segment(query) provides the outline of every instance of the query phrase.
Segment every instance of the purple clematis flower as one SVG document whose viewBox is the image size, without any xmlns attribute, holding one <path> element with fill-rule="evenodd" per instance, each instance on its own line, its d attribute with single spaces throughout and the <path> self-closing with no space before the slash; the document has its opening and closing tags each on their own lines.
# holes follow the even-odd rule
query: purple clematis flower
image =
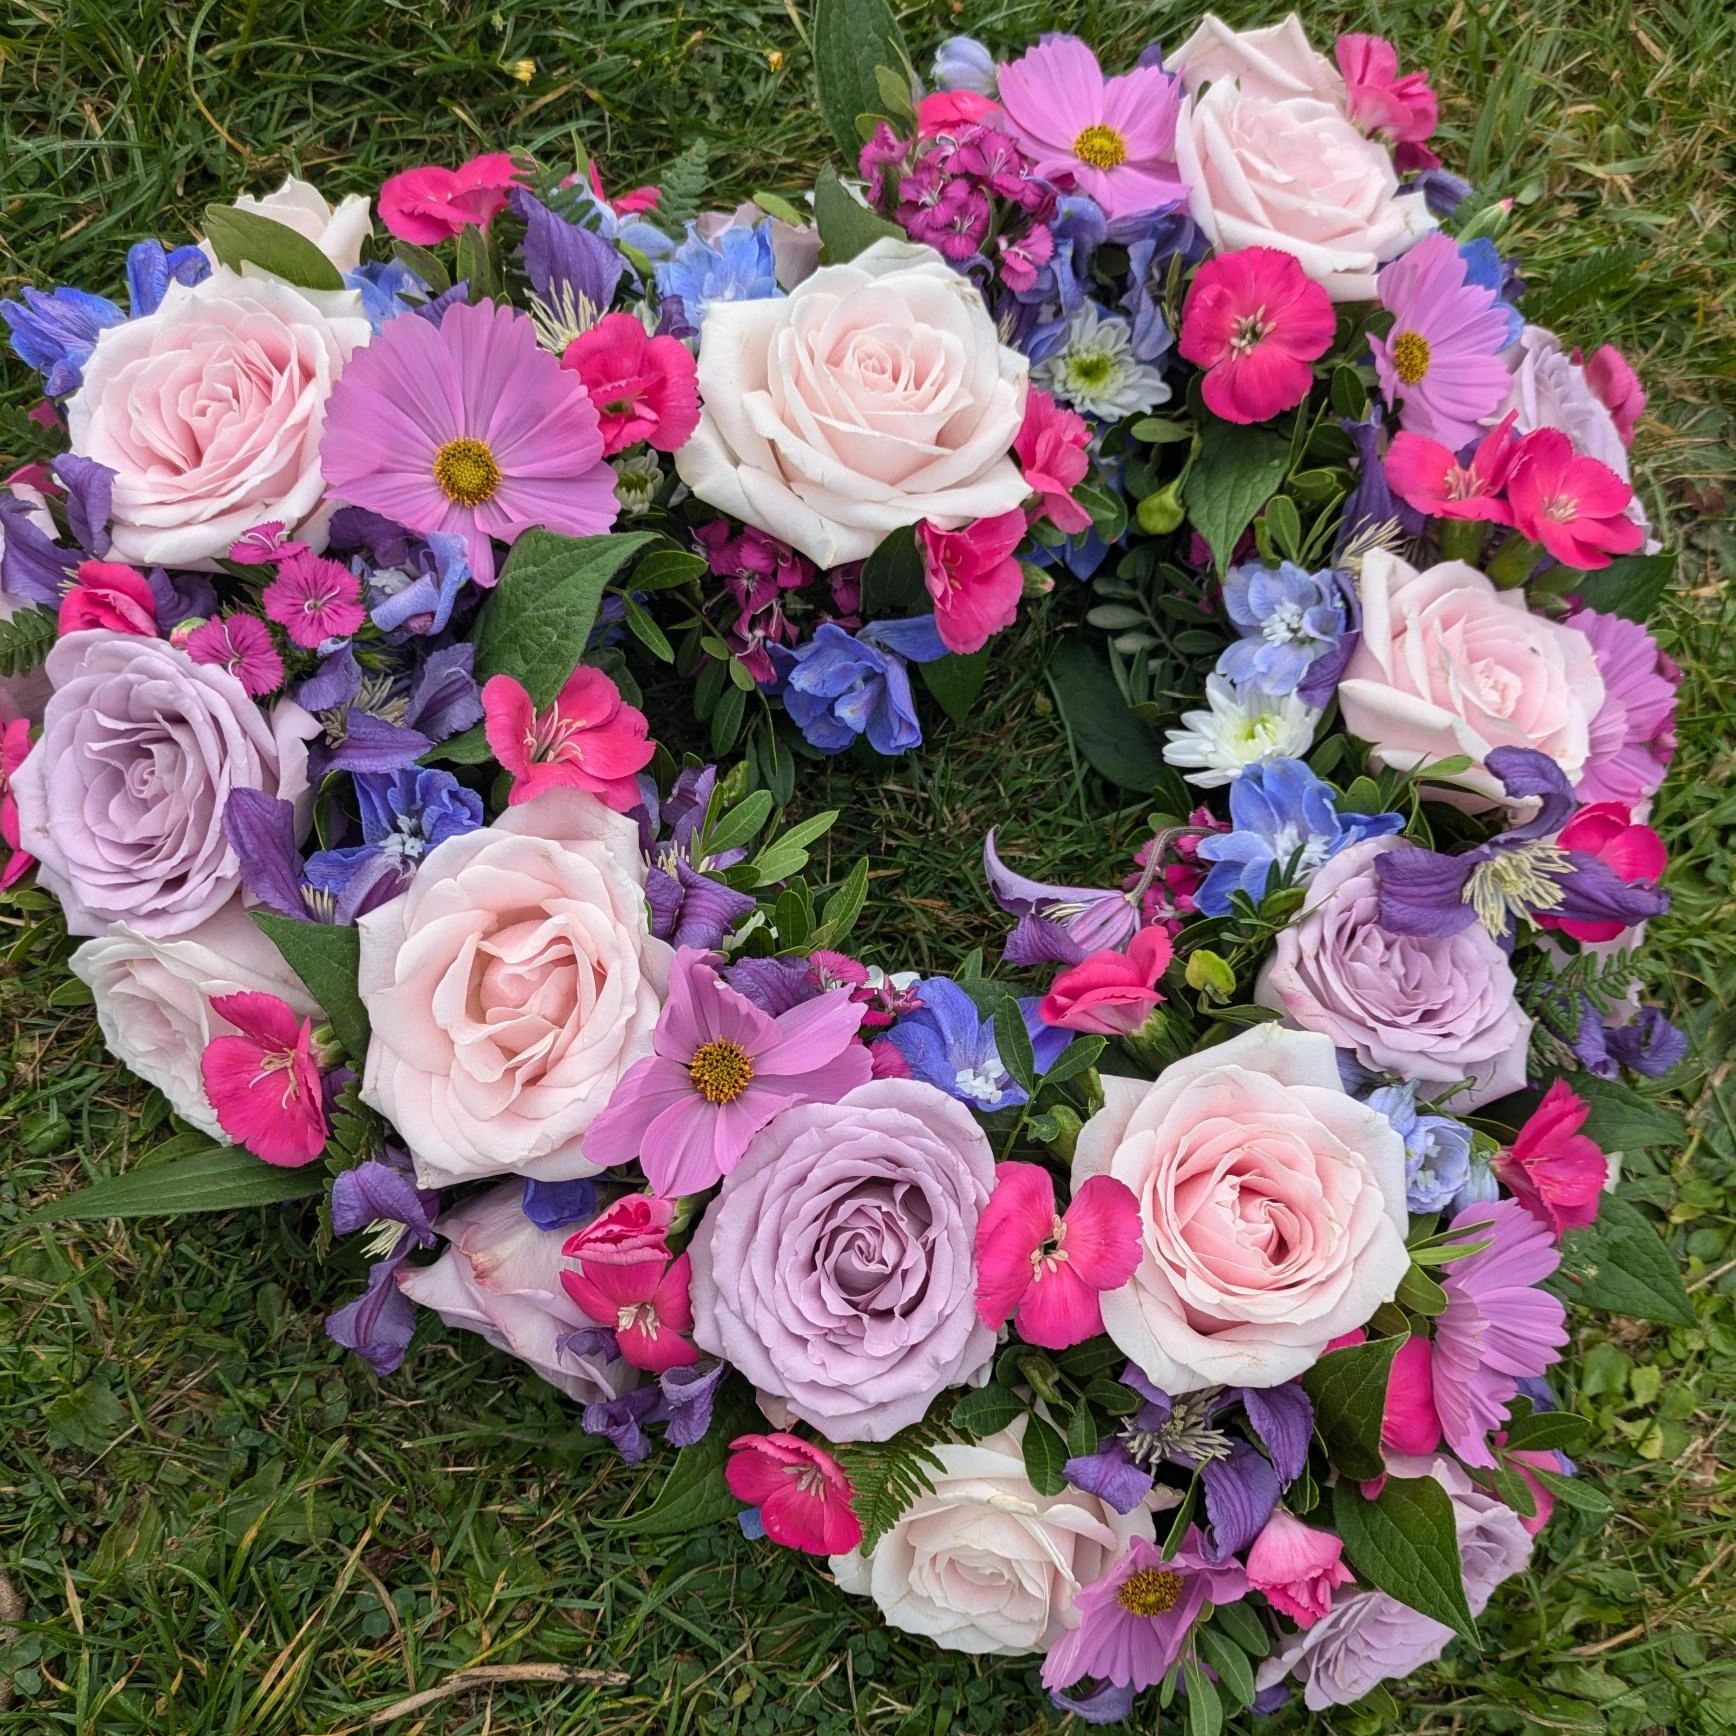
<svg viewBox="0 0 1736 1736">
<path fill-rule="evenodd" d="M 984 838 L 984 867 L 991 894 L 1001 908 L 1019 919 L 1002 952 L 1007 963 L 1022 967 L 1044 962 L 1077 964 L 1092 952 L 1122 948 L 1140 926 L 1138 896 L 1121 889 L 1074 887 L 1040 882 L 1008 870 L 997 855 L 993 829 Z"/>
<path fill-rule="evenodd" d="M 598 233 L 563 219 L 524 188 L 515 188 L 507 198 L 514 212 L 526 225 L 521 257 L 526 275 L 536 299 L 558 316 L 571 315 L 575 323 L 590 324 L 610 310 L 626 266 L 622 254 Z"/>
<path fill-rule="evenodd" d="M 639 1387 L 615 1399 L 587 1404 L 580 1419 L 585 1432 L 609 1438 L 627 1465 L 639 1464 L 651 1452 L 652 1441 L 646 1430 L 654 1423 L 666 1421 L 668 1417 L 668 1401 L 660 1386 L 653 1384 Z"/>
<path fill-rule="evenodd" d="M 680 1448 L 696 1444 L 709 1432 L 717 1389 L 728 1370 L 726 1362 L 714 1361 L 709 1368 L 701 1368 L 697 1364 L 670 1368 L 657 1377 L 667 1413 L 665 1435 L 670 1444 Z"/>
<path fill-rule="evenodd" d="M 11 347 L 22 361 L 42 375 L 42 388 L 47 397 L 62 398 L 77 391 L 82 382 L 82 369 L 90 357 L 103 330 L 126 322 L 127 314 L 111 300 L 67 285 L 44 292 L 26 285 L 19 300 L 0 301 L 0 318 L 10 330 Z"/>
<path fill-rule="evenodd" d="M 8 492 L 0 493 L 0 588 L 8 594 L 57 612 L 78 565 L 87 558 L 103 558 L 110 546 L 107 527 L 110 518 L 114 472 L 93 460 L 67 452 L 54 460 L 51 470 L 65 489 L 64 510 L 74 547 L 59 545 L 32 520 L 38 509 L 31 500 Z"/>
<path fill-rule="evenodd" d="M 337 1235 L 350 1235 L 367 1228 L 376 1231 L 367 1251 L 375 1255 L 364 1294 L 327 1317 L 326 1332 L 335 1342 L 360 1354 L 379 1375 L 393 1373 L 401 1364 L 413 1332 L 415 1308 L 396 1283 L 395 1274 L 413 1249 L 432 1247 L 437 1240 L 432 1223 L 439 1207 L 439 1192 L 415 1187 L 407 1155 L 388 1147 L 384 1158 L 368 1160 L 335 1178 L 331 1192 L 332 1228 Z"/>
<path fill-rule="evenodd" d="M 325 733 L 309 747 L 309 777 L 316 784 L 332 771 L 389 772 L 409 766 L 436 743 L 480 721 L 483 714 L 478 686 L 471 675 L 474 647 L 467 642 L 440 647 L 422 656 L 411 655 L 396 667 L 364 672 L 350 643 L 324 658 L 313 675 L 299 683 L 294 697 L 320 720 Z"/>
<path fill-rule="evenodd" d="M 295 920 L 336 923 L 336 899 L 310 884 L 299 844 L 295 804 L 250 787 L 232 790 L 222 811 L 225 837 L 238 860 L 242 884 L 251 897 L 270 910 Z"/>
<path fill-rule="evenodd" d="M 653 785 L 644 780 L 651 793 L 640 820 L 648 866 L 645 892 L 654 936 L 673 945 L 709 951 L 720 948 L 726 935 L 756 907 L 756 899 L 711 876 L 745 858 L 746 850 L 736 849 L 700 858 L 695 851 L 716 783 L 716 766 L 684 769 L 659 813 Z M 667 827 L 667 836 L 660 842 L 651 841 L 660 825 Z"/>
<path fill-rule="evenodd" d="M 1580 996 L 1580 1020 L 1571 1046 L 1584 1066 L 1597 1077 L 1614 1080 L 1624 1067 L 1645 1077 L 1656 1078 L 1667 1074 L 1686 1057 L 1688 1037 L 1656 1007 L 1642 1007 L 1626 1025 L 1607 1024 L 1590 998 Z"/>
<path fill-rule="evenodd" d="M 1584 852 L 1564 849 L 1552 840 L 1578 807 L 1565 775 L 1552 759 L 1533 749 L 1506 747 L 1490 751 L 1485 762 L 1512 800 L 1540 799 L 1534 817 L 1461 854 L 1449 856 L 1415 846 L 1399 847 L 1377 861 L 1380 925 L 1393 933 L 1439 937 L 1457 933 L 1479 920 L 1499 939 L 1510 932 L 1516 918 L 1544 913 L 1567 920 L 1635 925 L 1668 909 L 1668 897 L 1651 885 L 1624 883 L 1606 863 Z"/>
<path fill-rule="evenodd" d="M 906 1060 L 913 1075 L 982 1114 L 1019 1106 L 1028 1101 L 1027 1093 L 1011 1078 L 998 1051 L 993 1018 L 981 1012 L 968 994 L 949 978 L 925 978 L 914 984 L 916 1007 L 890 1028 L 886 1037 Z M 1017 1003 L 1031 1041 L 1038 1075 L 1050 1068 L 1071 1039 L 1072 1032 L 1043 1024 L 1038 1012 L 1039 997 L 1025 997 Z"/>
</svg>

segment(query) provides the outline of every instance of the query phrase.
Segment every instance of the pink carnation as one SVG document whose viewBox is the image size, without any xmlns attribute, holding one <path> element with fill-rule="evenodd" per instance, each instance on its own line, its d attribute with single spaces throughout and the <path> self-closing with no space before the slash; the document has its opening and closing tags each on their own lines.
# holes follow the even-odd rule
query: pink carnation
<svg viewBox="0 0 1736 1736">
<path fill-rule="evenodd" d="M 98 628 L 137 636 L 156 637 L 159 631 L 154 595 L 145 576 L 127 565 L 88 559 L 77 566 L 74 582 L 61 600 L 57 629 L 61 636 L 81 630 Z"/>
<path fill-rule="evenodd" d="M 575 1269 L 560 1272 L 562 1289 L 589 1319 L 614 1331 L 622 1355 L 633 1367 L 657 1374 L 696 1363 L 698 1354 L 688 1335 L 694 1325 L 690 1299 L 691 1259 L 686 1253 L 671 1261 L 664 1255 L 655 1259 L 619 1261 L 586 1257 L 581 1249 Z"/>
<path fill-rule="evenodd" d="M 454 237 L 466 226 L 486 228 L 503 207 L 518 175 L 510 153 L 489 153 L 473 157 L 454 170 L 430 164 L 391 176 L 381 187 L 378 203 L 380 219 L 394 236 L 418 246 L 434 246 Z"/>
<path fill-rule="evenodd" d="M 312 650 L 331 638 L 346 638 L 356 633 L 366 618 L 359 579 L 340 562 L 311 554 L 304 549 L 281 560 L 277 575 L 263 592 L 262 603 L 267 617 L 283 626 L 293 644 Z"/>
<path fill-rule="evenodd" d="M 13 776 L 31 751 L 30 724 L 26 719 L 14 719 L 0 726 L 0 892 L 12 887 L 34 864 L 35 859 L 21 848 L 18 807 L 12 784 Z"/>
<path fill-rule="evenodd" d="M 1602 345 L 1583 364 L 1585 383 L 1608 410 L 1624 445 L 1631 445 L 1636 425 L 1646 406 L 1646 395 L 1637 374 L 1619 350 L 1610 345 Z"/>
<path fill-rule="evenodd" d="M 1420 145 L 1432 135 L 1438 122 L 1438 101 L 1425 70 L 1400 75 L 1397 50 L 1392 43 L 1376 35 L 1353 33 L 1338 37 L 1334 54 L 1345 81 L 1348 119 L 1365 131 L 1381 134 L 1398 143 Z"/>
<path fill-rule="evenodd" d="M 1023 592 L 1023 574 L 1014 553 L 1026 533 L 1024 511 L 1016 509 L 988 518 L 981 518 L 959 531 L 943 531 L 925 519 L 916 528 L 923 558 L 925 584 L 935 604 L 935 625 L 940 637 L 950 651 L 966 655 L 978 650 L 996 633 L 1013 624 Z"/>
<path fill-rule="evenodd" d="M 1083 1033 L 1111 1036 L 1127 1035 L 1139 1029 L 1164 997 L 1156 986 L 1173 955 L 1170 937 L 1164 926 L 1153 924 L 1135 934 L 1124 951 L 1112 949 L 1098 951 L 1058 975 L 1040 1004 L 1039 1014 L 1045 1024 Z"/>
<path fill-rule="evenodd" d="M 1627 515 L 1634 494 L 1629 483 L 1600 461 L 1577 453 L 1569 436 L 1556 428 L 1539 428 L 1523 436 L 1514 457 L 1506 489 L 1514 523 L 1522 536 L 1539 545 L 1563 565 L 1580 570 L 1594 570 L 1607 566 L 1613 556 L 1631 553 L 1643 546 L 1645 531 Z"/>
<path fill-rule="evenodd" d="M 1014 442 L 1014 452 L 1029 489 L 1040 498 L 1031 521 L 1047 518 L 1059 530 L 1070 535 L 1087 530 L 1092 522 L 1088 511 L 1074 500 L 1072 490 L 1085 480 L 1089 467 L 1090 430 L 1081 416 L 1062 407 L 1046 392 L 1034 387 L 1028 394 L 1024 418 Z"/>
<path fill-rule="evenodd" d="M 277 996 L 256 991 L 215 997 L 211 1011 L 237 1029 L 235 1035 L 217 1037 L 206 1045 L 201 1062 L 202 1081 L 219 1124 L 227 1135 L 267 1163 L 283 1167 L 299 1167 L 317 1160 L 325 1146 L 327 1134 L 319 1061 L 314 1049 L 311 1019 L 302 1019 Z"/>
<path fill-rule="evenodd" d="M 279 689 L 285 681 L 285 666 L 265 624 L 253 615 L 238 613 L 205 622 L 187 634 L 183 648 L 192 662 L 220 666 L 237 679 L 248 696 L 258 699 Z"/>
<path fill-rule="evenodd" d="M 695 359 L 680 340 L 666 336 L 651 337 L 634 314 L 610 313 L 570 341 L 561 358 L 562 367 L 578 373 L 597 411 L 605 456 L 611 456 L 642 440 L 661 452 L 674 452 L 685 444 L 699 422 Z"/>
<path fill-rule="evenodd" d="M 1609 1160 L 1598 1144 L 1582 1131 L 1591 1107 L 1563 1080 L 1557 1079 L 1514 1139 L 1511 1147 L 1496 1159 L 1493 1172 L 1534 1218 L 1545 1225 L 1558 1243 L 1566 1230 L 1588 1226 L 1594 1221 L 1603 1189 L 1609 1178 Z"/>
<path fill-rule="evenodd" d="M 1246 1555 L 1246 1573 L 1249 1586 L 1264 1594 L 1273 1606 L 1306 1630 L 1328 1613 L 1336 1587 L 1353 1582 L 1353 1574 L 1342 1564 L 1343 1542 L 1336 1535 L 1308 1526 L 1281 1507 L 1275 1509 Z"/>
<path fill-rule="evenodd" d="M 726 1483 L 739 1500 L 758 1510 L 766 1536 L 783 1546 L 825 1556 L 846 1554 L 860 1544 L 864 1533 L 851 1505 L 854 1493 L 851 1481 L 835 1459 L 821 1448 L 789 1433 L 744 1435 L 732 1440 L 725 1472 Z"/>
<path fill-rule="evenodd" d="M 483 686 L 484 730 L 491 751 L 514 780 L 508 805 L 521 804 L 554 787 L 565 786 L 591 792 L 618 812 L 626 813 L 639 802 L 637 776 L 655 752 L 644 713 L 624 702 L 616 684 L 599 670 L 582 665 L 576 668 L 551 705 L 537 710 L 527 689 L 511 675 L 495 675 Z"/>
<path fill-rule="evenodd" d="M 1439 442 L 1409 431 L 1395 434 L 1384 460 L 1385 476 L 1390 487 L 1413 508 L 1434 517 L 1512 524 L 1512 515 L 1502 495 L 1517 445 L 1512 432 L 1517 412 L 1512 412 L 1478 442 L 1467 461 Z"/>
</svg>

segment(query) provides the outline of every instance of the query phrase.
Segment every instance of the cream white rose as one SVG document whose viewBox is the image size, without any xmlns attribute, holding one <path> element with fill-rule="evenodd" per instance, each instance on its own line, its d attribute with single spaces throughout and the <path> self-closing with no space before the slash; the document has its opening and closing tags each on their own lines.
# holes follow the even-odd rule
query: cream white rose
<svg viewBox="0 0 1736 1736">
<path fill-rule="evenodd" d="M 1077 1143 L 1072 1180 L 1074 1193 L 1092 1175 L 1110 1174 L 1133 1190 L 1141 1210 L 1143 1256 L 1128 1284 L 1101 1297 L 1105 1331 L 1157 1386 L 1176 1395 L 1215 1385 L 1273 1386 L 1296 1377 L 1314 1363 L 1332 1338 L 1364 1324 L 1393 1294 L 1408 1265 L 1404 1144 L 1385 1117 L 1344 1092 L 1330 1038 L 1267 1024 L 1172 1064 L 1153 1082 L 1106 1076 L 1104 1107 L 1085 1124 Z"/>
<path fill-rule="evenodd" d="M 1177 127 L 1175 153 L 1192 215 L 1212 244 L 1224 251 L 1259 245 L 1290 252 L 1335 301 L 1373 300 L 1376 269 L 1436 226 L 1421 193 L 1401 193 L 1389 150 L 1380 140 L 1366 138 L 1346 115 L 1344 80 L 1311 46 L 1294 15 L 1279 26 L 1240 34 L 1209 16 L 1168 62 L 1187 90 Z"/>
<path fill-rule="evenodd" d="M 674 458 L 681 479 L 702 500 L 787 542 L 826 568 L 867 557 L 887 533 L 926 519 L 948 530 L 1019 506 L 1029 491 L 1009 452 L 1022 420 L 1028 386 L 1027 359 L 1003 343 L 979 292 L 932 249 L 889 238 L 877 241 L 853 262 L 819 269 L 783 299 L 713 303 L 704 324 L 697 363 L 702 412 L 699 429 Z"/>
<path fill-rule="evenodd" d="M 1064 1631 L 1078 1623 L 1073 1601 L 1079 1590 L 1102 1576 L 1135 1537 L 1154 1540 L 1153 1518 L 1146 1506 L 1122 1516 L 1104 1501 L 1070 1486 L 1055 1498 L 1039 1495 L 1025 1475 L 1021 1446 L 1025 1419 L 974 1444 L 946 1443 L 935 1449 L 941 1463 L 932 1489 L 912 1504 L 865 1558 L 858 1550 L 829 1560 L 838 1583 L 844 1591 L 873 1598 L 888 1625 L 926 1637 L 947 1649 L 976 1654 L 1014 1655 L 1045 1652 Z"/>
<path fill-rule="evenodd" d="M 1521 591 L 1497 589 L 1485 575 L 1463 562 L 1445 562 L 1420 571 L 1387 551 L 1376 549 L 1361 564 L 1362 633 L 1337 692 L 1344 720 L 1351 733 L 1370 744 L 1373 765 L 1403 769 L 1464 754 L 1475 764 L 1452 780 L 1481 797 L 1500 798 L 1503 786 L 1482 765 L 1490 749 L 1506 746 L 1534 748 L 1555 760 L 1570 782 L 1578 780 L 1590 750 L 1590 728 L 1604 702 L 1605 688 L 1590 642 L 1582 632 L 1529 611 Z"/>
<path fill-rule="evenodd" d="M 120 923 L 78 947 L 70 960 L 70 971 L 91 988 L 97 1021 L 108 1050 L 134 1073 L 159 1089 L 177 1115 L 221 1143 L 232 1143 L 220 1127 L 203 1088 L 200 1064 L 204 1049 L 213 1038 L 234 1034 L 236 1028 L 212 1009 L 212 999 L 240 992 L 261 992 L 278 996 L 301 1017 L 319 1017 L 321 1011 L 274 946 L 244 913 L 237 898 L 194 929 L 175 937 L 151 938 Z"/>
<path fill-rule="evenodd" d="M 334 208 L 312 184 L 291 175 L 274 192 L 261 196 L 244 194 L 235 199 L 233 207 L 280 223 L 313 242 L 341 274 L 352 271 L 360 264 L 362 247 L 371 234 L 370 205 L 366 196 L 350 194 Z"/>
<path fill-rule="evenodd" d="M 356 291 L 302 291 L 267 275 L 218 268 L 196 286 L 172 282 L 156 312 L 103 330 L 66 409 L 71 449 L 114 470 L 111 558 L 132 563 L 211 568 L 245 530 L 266 521 L 281 521 L 289 534 L 323 548 L 326 518 L 319 448 L 329 395 L 347 360 L 372 335 Z"/>
<path fill-rule="evenodd" d="M 373 1024 L 361 1095 L 396 1125 L 412 1155 L 418 1183 L 431 1188 L 506 1172 L 552 1181 L 599 1173 L 580 1153 L 581 1138 L 631 1064 L 649 1052 L 674 952 L 650 934 L 636 824 L 587 793 L 558 788 L 510 809 L 491 826 L 447 839 L 428 855 L 405 893 L 361 918 L 358 987 Z"/>
</svg>

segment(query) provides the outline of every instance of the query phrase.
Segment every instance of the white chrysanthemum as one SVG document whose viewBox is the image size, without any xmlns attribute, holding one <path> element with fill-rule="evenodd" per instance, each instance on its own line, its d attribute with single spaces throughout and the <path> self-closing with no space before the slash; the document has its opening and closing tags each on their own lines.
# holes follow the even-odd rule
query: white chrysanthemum
<svg viewBox="0 0 1736 1736">
<path fill-rule="evenodd" d="M 1132 352 L 1131 326 L 1123 317 L 1102 314 L 1088 301 L 1070 319 L 1064 343 L 1045 360 L 1032 366 L 1032 382 L 1083 414 L 1114 422 L 1130 415 L 1146 413 L 1168 401 L 1172 392 L 1157 368 L 1137 361 Z"/>
<path fill-rule="evenodd" d="M 1242 690 L 1218 674 L 1208 676 L 1204 692 L 1210 709 L 1183 713 L 1181 727 L 1168 730 L 1163 756 L 1167 764 L 1183 771 L 1185 780 L 1201 788 L 1216 788 L 1233 782 L 1247 766 L 1276 757 L 1300 758 L 1308 752 L 1321 711 L 1307 705 L 1293 693 L 1275 697 L 1252 689 Z"/>
<path fill-rule="evenodd" d="M 641 453 L 620 458 L 614 464 L 616 475 L 615 494 L 624 517 L 637 517 L 648 511 L 663 481 L 663 470 L 656 454 L 648 449 Z"/>
</svg>

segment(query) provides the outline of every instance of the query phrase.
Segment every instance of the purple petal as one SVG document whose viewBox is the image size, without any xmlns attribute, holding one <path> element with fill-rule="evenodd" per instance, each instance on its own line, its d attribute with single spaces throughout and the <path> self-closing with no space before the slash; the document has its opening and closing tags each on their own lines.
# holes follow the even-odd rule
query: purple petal
<svg viewBox="0 0 1736 1736">
<path fill-rule="evenodd" d="M 1485 766 L 1500 780 L 1508 797 L 1514 801 L 1541 798 L 1539 810 L 1530 820 L 1501 834 L 1503 843 L 1551 836 L 1560 830 L 1577 806 L 1569 782 L 1557 762 L 1535 749 L 1503 747 L 1491 750 L 1485 757 Z"/>
<path fill-rule="evenodd" d="M 63 549 L 30 520 L 37 508 L 27 499 L 0 492 L 0 586 L 9 596 L 58 611 L 63 591 L 80 559 L 79 551 Z"/>
<path fill-rule="evenodd" d="M 1625 883 L 1606 862 L 1582 852 L 1570 851 L 1567 856 L 1573 871 L 1558 882 L 1563 902 L 1550 914 L 1564 919 L 1579 921 L 1617 921 L 1629 928 L 1665 912 L 1669 906 L 1669 896 L 1653 885 Z"/>
<path fill-rule="evenodd" d="M 1465 886 L 1482 853 L 1477 851 L 1452 858 L 1417 846 L 1404 846 L 1381 855 L 1376 861 L 1379 925 L 1394 934 L 1443 937 L 1458 933 L 1476 921 L 1476 910 L 1464 898 Z"/>
<path fill-rule="evenodd" d="M 1313 1428 L 1313 1403 L 1299 1383 L 1291 1382 L 1272 1388 L 1235 1388 L 1249 1423 L 1267 1451 L 1282 1481 L 1287 1484 L 1302 1473 Z"/>
<path fill-rule="evenodd" d="M 54 473 L 66 489 L 66 508 L 69 529 L 81 547 L 96 556 L 103 556 L 109 548 L 108 524 L 111 516 L 115 472 L 94 460 L 68 452 L 58 457 L 53 464 Z"/>
<path fill-rule="evenodd" d="M 442 741 L 482 720 L 483 712 L 478 686 L 473 677 L 474 648 L 467 642 L 443 647 L 429 654 L 412 685 L 406 712 L 406 723 L 432 741 Z"/>
<path fill-rule="evenodd" d="M 559 308 L 569 294 L 574 303 L 588 302 L 593 310 L 606 311 L 612 306 L 625 263 L 617 250 L 596 233 L 562 219 L 524 188 L 515 188 L 508 201 L 526 226 L 522 252 L 523 269 L 538 299 L 550 308 Z"/>
<path fill-rule="evenodd" d="M 540 1229 L 550 1230 L 588 1221 L 597 1214 L 598 1204 L 595 1184 L 588 1179 L 561 1181 L 540 1181 L 530 1177 L 524 1183 L 521 1204 L 522 1214 Z"/>
<path fill-rule="evenodd" d="M 318 742 L 310 753 L 310 761 L 317 762 L 320 775 L 333 770 L 354 772 L 387 772 L 407 768 L 432 747 L 432 739 L 415 729 L 396 725 L 352 706 L 348 713 L 342 741 L 324 749 Z"/>
<path fill-rule="evenodd" d="M 396 1285 L 396 1272 L 408 1250 L 408 1237 L 402 1250 L 371 1265 L 365 1294 L 329 1315 L 324 1325 L 331 1340 L 357 1353 L 380 1375 L 390 1374 L 400 1367 L 414 1331 L 415 1307 Z"/>
<path fill-rule="evenodd" d="M 361 689 L 362 673 L 351 646 L 347 644 L 321 660 L 314 674 L 301 681 L 296 688 L 295 698 L 305 709 L 315 713 L 340 708 L 353 702 Z"/>
<path fill-rule="evenodd" d="M 345 1237 L 380 1221 L 393 1221 L 403 1224 L 414 1240 L 424 1247 L 434 1245 L 433 1216 L 439 1202 L 438 1192 L 418 1190 L 409 1174 L 382 1160 L 370 1159 L 336 1176 L 331 1188 L 331 1218 L 333 1233 Z"/>
<path fill-rule="evenodd" d="M 821 992 L 804 960 L 784 958 L 744 958 L 725 968 L 722 974 L 728 984 L 772 1018 L 814 997 Z"/>
<path fill-rule="evenodd" d="M 1121 1439 L 1111 1438 L 1094 1454 L 1069 1458 L 1064 1465 L 1065 1476 L 1074 1486 L 1105 1501 L 1123 1515 L 1134 1511 L 1152 1491 L 1154 1480 L 1152 1473 L 1136 1464 Z"/>
<path fill-rule="evenodd" d="M 1278 1473 L 1264 1455 L 1246 1441 L 1234 1441 L 1227 1458 L 1208 1461 L 1201 1471 L 1206 1510 L 1209 1517 L 1204 1554 L 1210 1562 L 1221 1562 L 1243 1550 L 1258 1535 L 1275 1508 L 1281 1491 Z"/>
<path fill-rule="evenodd" d="M 728 1364 L 718 1361 L 703 1371 L 696 1365 L 672 1368 L 659 1375 L 659 1384 L 667 1409 L 666 1439 L 674 1446 L 685 1447 L 696 1444 L 710 1429 L 716 1391 L 728 1369 Z"/>
<path fill-rule="evenodd" d="M 1071 1693 L 1061 1689 L 1050 1689 L 1050 1699 L 1058 1710 L 1071 1713 L 1088 1725 L 1107 1725 L 1123 1722 L 1131 1714 L 1135 1693 L 1131 1686 L 1119 1686 L 1104 1679 L 1087 1692 Z"/>
<path fill-rule="evenodd" d="M 231 791 L 223 810 L 224 834 L 239 860 L 242 881 L 248 892 L 278 914 L 306 921 L 309 912 L 302 896 L 304 865 L 296 840 L 296 818 L 293 804 L 256 789 L 244 788 Z"/>
</svg>

